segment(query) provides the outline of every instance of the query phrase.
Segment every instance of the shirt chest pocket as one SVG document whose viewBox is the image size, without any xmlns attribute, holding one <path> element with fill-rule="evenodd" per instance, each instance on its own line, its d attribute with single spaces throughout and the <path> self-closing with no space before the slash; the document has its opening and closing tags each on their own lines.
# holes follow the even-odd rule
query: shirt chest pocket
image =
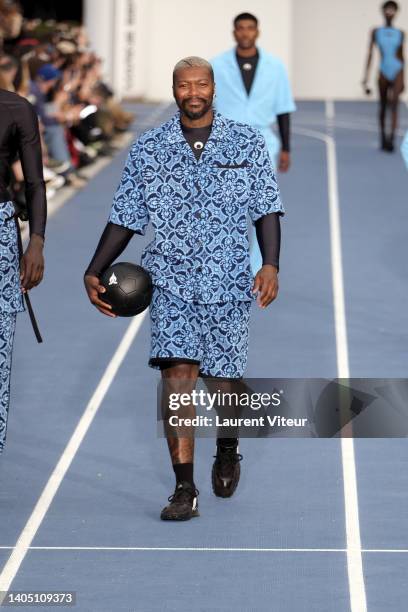
<svg viewBox="0 0 408 612">
<path fill-rule="evenodd" d="M 249 172 L 250 166 L 246 161 L 237 164 L 227 163 L 215 163 L 212 169 L 213 183 L 213 199 L 216 204 L 223 207 L 225 206 L 229 207 L 232 205 L 242 206 L 246 204 L 249 196 Z"/>
</svg>

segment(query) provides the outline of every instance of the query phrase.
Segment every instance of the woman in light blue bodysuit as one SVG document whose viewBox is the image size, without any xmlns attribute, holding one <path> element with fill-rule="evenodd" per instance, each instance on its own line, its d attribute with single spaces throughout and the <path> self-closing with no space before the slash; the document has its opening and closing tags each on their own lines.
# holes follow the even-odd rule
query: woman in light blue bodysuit
<svg viewBox="0 0 408 612">
<path fill-rule="evenodd" d="M 393 27 L 392 23 L 398 10 L 397 2 L 388 1 L 383 4 L 382 9 L 385 20 L 385 26 L 372 30 L 365 75 L 363 82 L 366 93 L 371 93 L 367 87 L 368 77 L 374 45 L 378 46 L 381 56 L 381 61 L 378 82 L 380 99 L 379 118 L 381 133 L 381 149 L 392 152 L 394 148 L 394 139 L 398 118 L 399 97 L 404 89 L 404 59 L 403 54 L 404 32 Z M 387 109 L 391 110 L 391 131 L 388 138 L 386 132 L 386 117 Z"/>
</svg>

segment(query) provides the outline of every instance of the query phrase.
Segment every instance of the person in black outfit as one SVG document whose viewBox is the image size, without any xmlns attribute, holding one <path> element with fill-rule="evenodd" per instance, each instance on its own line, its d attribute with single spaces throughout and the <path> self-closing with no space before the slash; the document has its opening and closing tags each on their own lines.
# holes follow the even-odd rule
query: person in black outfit
<svg viewBox="0 0 408 612">
<path fill-rule="evenodd" d="M 44 266 L 43 249 L 46 220 L 46 194 L 43 176 L 42 156 L 37 116 L 31 104 L 24 98 L 12 92 L 0 88 L 0 454 L 3 450 L 6 438 L 10 389 L 10 376 L 16 314 L 24 310 L 23 294 L 39 284 L 43 277 Z M 25 191 L 29 224 L 30 238 L 27 248 L 20 259 L 18 241 L 18 229 L 13 202 L 8 191 L 11 177 L 11 167 L 18 157 L 20 158 L 25 180 Z"/>
</svg>

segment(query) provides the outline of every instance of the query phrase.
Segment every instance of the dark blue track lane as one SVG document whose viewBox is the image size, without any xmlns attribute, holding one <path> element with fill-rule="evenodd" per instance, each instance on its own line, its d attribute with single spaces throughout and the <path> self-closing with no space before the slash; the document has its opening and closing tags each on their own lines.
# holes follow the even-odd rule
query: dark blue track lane
<svg viewBox="0 0 408 612">
<path fill-rule="evenodd" d="M 166 444 L 156 433 L 156 385 L 160 375 L 148 367 L 150 329 L 147 315 L 60 487 L 34 539 L 33 546 L 148 547 L 279 548 L 285 552 L 179 551 L 29 550 L 11 587 L 15 590 L 76 590 L 78 612 L 189 610 L 319 612 L 349 612 L 341 448 L 339 440 L 241 440 L 240 449 L 244 457 L 240 487 L 232 500 L 217 499 L 211 494 L 210 477 L 214 441 L 200 438 L 196 445 L 196 471 L 201 517 L 183 524 L 161 523 L 159 513 L 174 485 Z M 33 296 L 45 342 L 37 347 L 25 314 L 19 316 L 14 357 L 13 392 L 7 448 L 0 464 L 1 545 L 13 546 L 128 325 L 129 319 L 107 320 L 88 304 L 81 278 L 106 220 L 125 160 L 126 149 L 48 221 L 46 280 Z M 336 136 L 348 339 L 351 374 L 355 376 L 404 376 L 406 359 L 407 295 L 404 263 L 407 210 L 404 193 L 408 180 L 398 156 L 385 156 L 375 149 L 375 106 L 367 104 L 356 105 L 336 102 Z M 324 142 L 295 132 L 293 144 L 293 165 L 289 175 L 279 177 L 286 214 L 282 224 L 283 241 L 279 299 L 266 311 L 252 308 L 248 377 L 335 377 L 337 373 L 330 253 L 326 151 Z M 364 440 L 355 442 L 362 548 L 408 548 L 405 440 Z M 362 553 L 369 611 L 405 611 L 404 594 L 407 555 Z M 326 132 L 325 107 L 322 102 L 301 102 L 293 126 Z M 137 261 L 150 236 L 134 239 L 126 252 L 126 259 Z M 288 548 L 335 549 L 331 552 L 288 552 Z M 140 125 L 154 108 L 138 106 Z M 9 552 L 0 549 L 0 565 L 7 560 Z"/>
</svg>

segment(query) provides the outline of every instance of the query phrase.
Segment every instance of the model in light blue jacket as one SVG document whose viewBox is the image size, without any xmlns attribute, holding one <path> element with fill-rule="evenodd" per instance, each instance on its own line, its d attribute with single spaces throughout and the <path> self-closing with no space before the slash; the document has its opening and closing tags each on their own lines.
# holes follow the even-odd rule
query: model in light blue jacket
<svg viewBox="0 0 408 612">
<path fill-rule="evenodd" d="M 235 48 L 221 54 L 211 60 L 215 76 L 216 90 L 215 104 L 218 111 L 228 118 L 250 125 L 259 129 L 265 138 L 270 155 L 274 161 L 279 151 L 279 140 L 272 130 L 272 126 L 276 121 L 277 115 L 295 111 L 296 107 L 292 97 L 290 85 L 285 67 L 280 59 L 258 47 L 259 58 L 252 87 L 249 96 L 246 91 L 235 55 Z"/>
<path fill-rule="evenodd" d="M 257 46 L 259 58 L 252 86 L 248 96 L 236 58 L 235 47 L 217 56 L 211 60 L 214 72 L 216 88 L 215 105 L 218 111 L 228 118 L 257 128 L 264 136 L 272 163 L 276 168 L 280 145 L 279 140 L 272 129 L 278 115 L 296 111 L 286 70 L 281 60 Z M 251 238 L 251 266 L 254 273 L 258 271 L 262 265 L 262 259 L 253 228 Z"/>
</svg>

